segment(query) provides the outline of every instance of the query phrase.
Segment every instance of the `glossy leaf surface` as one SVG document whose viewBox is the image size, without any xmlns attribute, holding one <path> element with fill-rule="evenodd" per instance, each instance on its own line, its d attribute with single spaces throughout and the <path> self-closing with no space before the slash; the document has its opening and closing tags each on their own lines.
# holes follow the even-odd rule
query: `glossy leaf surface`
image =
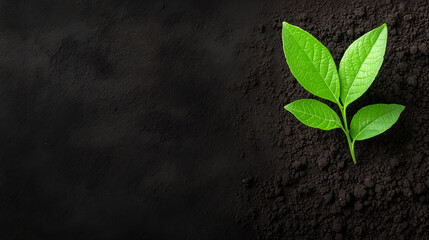
<svg viewBox="0 0 429 240">
<path fill-rule="evenodd" d="M 300 84 L 308 91 L 313 94 L 324 99 L 326 99 L 336 103 L 339 102 L 340 90 L 340 84 L 337 69 L 334 61 L 330 53 L 326 47 L 310 34 L 302 29 L 284 22 L 283 23 L 282 36 L 284 53 L 288 64 L 292 73 Z"/>
<path fill-rule="evenodd" d="M 371 85 L 378 73 L 381 67 L 385 53 L 387 38 L 387 28 L 385 23 L 382 26 L 367 33 L 351 44 L 344 54 L 339 66 L 339 72 L 341 87 L 341 101 L 345 107 L 354 101 L 364 94 Z"/>
<path fill-rule="evenodd" d="M 404 106 L 396 104 L 375 104 L 364 107 L 357 112 L 353 118 L 350 125 L 351 136 L 353 140 L 364 140 L 378 135 L 384 132 L 390 128 L 398 119 L 401 113 L 405 108 Z"/>
<path fill-rule="evenodd" d="M 336 113 L 327 105 L 323 103 L 313 99 L 302 99 L 293 102 L 285 106 L 285 109 L 289 111 L 299 120 L 306 125 L 314 128 L 318 128 L 324 130 L 329 130 L 342 127 L 340 119 Z"/>
</svg>

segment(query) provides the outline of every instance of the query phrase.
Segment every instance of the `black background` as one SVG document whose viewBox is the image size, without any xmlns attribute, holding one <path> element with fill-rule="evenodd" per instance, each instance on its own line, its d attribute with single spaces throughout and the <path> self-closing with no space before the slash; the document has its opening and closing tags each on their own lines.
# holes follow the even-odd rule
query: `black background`
<svg viewBox="0 0 429 240">
<path fill-rule="evenodd" d="M 389 238 L 423 239 L 428 236 L 427 186 L 428 182 L 428 97 L 428 85 L 428 4 L 424 1 L 356 1 L 232 1 L 33 1 L 0 1 L 0 225 L 2 239 L 258 239 L 343 239 L 380 239 Z M 303 126 L 282 108 L 289 101 L 311 96 L 303 90 L 289 72 L 281 47 L 281 21 L 301 26 L 327 45 L 338 64 L 347 45 L 363 34 L 387 21 L 389 29 L 389 40 L 384 65 L 372 88 L 349 111 L 355 112 L 364 105 L 380 102 L 405 104 L 406 109 L 397 125 L 384 136 L 356 145 L 359 166 L 353 165 L 347 151 L 347 143 L 339 131 L 322 132 Z"/>
</svg>

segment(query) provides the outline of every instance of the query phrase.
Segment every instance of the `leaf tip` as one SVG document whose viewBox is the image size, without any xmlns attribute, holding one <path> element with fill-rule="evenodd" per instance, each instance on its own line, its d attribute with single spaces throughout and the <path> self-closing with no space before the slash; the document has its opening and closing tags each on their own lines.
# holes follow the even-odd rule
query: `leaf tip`
<svg viewBox="0 0 429 240">
<path fill-rule="evenodd" d="M 386 31 L 387 33 L 388 27 L 387 29 L 387 24 L 385 23 L 379 28 L 382 28 L 382 31 Z"/>
<path fill-rule="evenodd" d="M 290 25 L 290 24 L 284 21 L 283 20 L 282 26 L 283 30 L 289 27 Z"/>
<path fill-rule="evenodd" d="M 404 105 L 396 104 L 389 104 L 395 106 L 396 108 L 400 110 L 401 113 L 405 108 L 405 106 Z"/>
</svg>

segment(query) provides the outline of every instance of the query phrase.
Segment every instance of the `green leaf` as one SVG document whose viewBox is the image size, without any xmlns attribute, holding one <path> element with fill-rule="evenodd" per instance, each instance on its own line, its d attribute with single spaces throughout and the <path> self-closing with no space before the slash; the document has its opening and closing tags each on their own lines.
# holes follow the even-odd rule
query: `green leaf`
<svg viewBox="0 0 429 240">
<path fill-rule="evenodd" d="M 382 64 L 385 52 L 387 39 L 387 28 L 385 23 L 382 26 L 367 33 L 352 43 L 346 51 L 339 65 L 339 73 L 341 85 L 341 100 L 345 107 L 363 95 L 373 82 Z"/>
<path fill-rule="evenodd" d="M 292 113 L 299 120 L 306 125 L 314 128 L 318 128 L 324 130 L 329 130 L 337 128 L 342 128 L 342 125 L 340 119 L 336 113 L 327 105 L 323 103 L 313 99 L 303 99 L 292 102 L 284 107 L 284 108 Z"/>
<path fill-rule="evenodd" d="M 393 104 L 375 104 L 364 107 L 357 112 L 353 118 L 350 125 L 351 131 L 351 136 L 353 140 L 364 140 L 373 137 L 382 133 L 389 129 L 398 119 L 401 113 L 405 108 L 403 105 Z"/>
<path fill-rule="evenodd" d="M 306 90 L 315 95 L 324 99 L 326 99 L 339 104 L 340 88 L 339 78 L 335 63 L 330 53 L 327 48 L 309 33 L 296 26 L 283 22 L 282 36 L 283 42 L 283 47 L 286 59 L 292 73 L 298 81 Z"/>
</svg>

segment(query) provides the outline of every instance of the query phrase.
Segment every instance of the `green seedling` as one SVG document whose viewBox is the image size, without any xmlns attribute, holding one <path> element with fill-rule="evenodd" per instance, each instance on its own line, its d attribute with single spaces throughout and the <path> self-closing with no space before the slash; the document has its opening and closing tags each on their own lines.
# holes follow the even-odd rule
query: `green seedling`
<svg viewBox="0 0 429 240">
<path fill-rule="evenodd" d="M 397 104 L 375 104 L 364 107 L 357 112 L 352 119 L 349 128 L 347 120 L 346 110 L 349 105 L 364 94 L 373 82 L 381 67 L 385 52 L 387 40 L 387 28 L 385 24 L 363 35 L 349 46 L 341 60 L 338 71 L 335 63 L 328 49 L 313 36 L 299 27 L 283 22 L 282 32 L 283 48 L 287 62 L 292 73 L 300 84 L 308 91 L 318 97 L 328 100 L 337 104 L 342 115 L 343 122 L 334 110 L 324 103 L 313 99 L 303 99 L 292 102 L 284 107 L 303 123 L 311 127 L 325 130 L 329 130 L 338 128 L 342 129 L 346 136 L 353 161 L 356 165 L 356 160 L 354 150 L 355 142 L 373 137 L 382 133 L 389 129 L 398 119 L 405 107 Z"/>
</svg>

